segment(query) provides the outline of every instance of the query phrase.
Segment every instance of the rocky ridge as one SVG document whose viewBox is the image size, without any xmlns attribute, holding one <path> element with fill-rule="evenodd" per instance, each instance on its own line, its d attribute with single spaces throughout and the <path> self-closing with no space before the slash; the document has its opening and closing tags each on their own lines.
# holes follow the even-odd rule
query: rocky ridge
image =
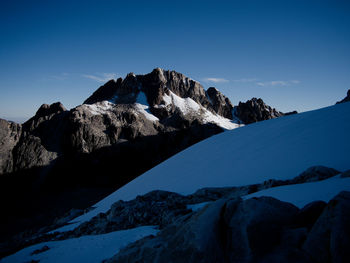
<svg viewBox="0 0 350 263">
<path fill-rule="evenodd" d="M 228 98 L 215 88 L 211 86 L 207 91 L 197 82 L 175 71 L 166 71 L 156 67 L 151 73 L 144 75 L 137 75 L 130 73 L 123 79 L 111 80 L 97 90 L 79 106 L 67 111 L 62 104 L 58 102 L 50 105 L 44 104 L 39 108 L 35 116 L 22 125 L 1 120 L 1 133 L 0 139 L 2 144 L 0 170 L 0 175 L 38 167 L 49 166 L 56 160 L 72 154 L 93 152 L 97 150 L 140 138 L 150 137 L 187 130 L 193 127 L 203 127 L 204 137 L 193 138 L 194 143 L 198 141 L 221 131 L 221 128 L 231 129 L 243 124 L 279 117 L 285 115 L 268 106 L 260 99 L 253 99 L 234 107 Z M 190 145 L 186 143 L 181 149 Z"/>
<path fill-rule="evenodd" d="M 262 99 L 252 98 L 252 99 L 245 102 L 239 102 L 239 105 L 234 108 L 234 112 L 236 117 L 243 122 L 243 123 L 248 124 L 260 121 L 265 120 L 271 119 L 279 117 L 286 115 L 285 114 L 276 110 L 276 109 L 272 108 L 264 103 Z"/>
</svg>

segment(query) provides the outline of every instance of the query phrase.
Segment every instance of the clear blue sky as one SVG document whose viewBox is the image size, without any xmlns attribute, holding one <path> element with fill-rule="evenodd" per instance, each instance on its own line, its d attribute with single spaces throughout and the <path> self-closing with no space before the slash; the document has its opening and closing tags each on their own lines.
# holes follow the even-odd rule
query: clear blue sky
<svg viewBox="0 0 350 263">
<path fill-rule="evenodd" d="M 215 86 L 230 98 L 234 104 L 254 97 L 260 97 L 272 106 L 282 111 L 298 110 L 305 111 L 330 105 L 343 98 L 350 87 L 350 1 L 297 1 L 248 1 L 74 1 L 25 1 L 1 0 L 0 16 L 0 117 L 13 119 L 33 116 L 40 104 L 61 101 L 68 109 L 78 105 L 109 78 L 123 76 L 128 72 L 147 73 L 156 67 L 175 70 L 201 82 L 205 88 Z"/>
</svg>

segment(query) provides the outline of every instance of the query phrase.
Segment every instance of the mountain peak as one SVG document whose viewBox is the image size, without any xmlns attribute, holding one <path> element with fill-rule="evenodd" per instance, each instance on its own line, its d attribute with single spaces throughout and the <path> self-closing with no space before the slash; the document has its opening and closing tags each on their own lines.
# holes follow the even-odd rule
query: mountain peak
<svg viewBox="0 0 350 263">
<path fill-rule="evenodd" d="M 63 106 L 64 105 L 60 102 L 55 102 L 57 103 L 47 104 L 42 104 L 40 108 L 38 110 L 35 115 L 37 117 L 41 117 L 49 115 L 60 112 L 68 110 Z"/>
<path fill-rule="evenodd" d="M 211 88 L 207 93 L 200 83 L 189 78 L 181 73 L 175 71 L 165 70 L 158 67 L 154 69 L 150 73 L 143 75 L 135 75 L 134 73 L 130 73 L 123 79 L 118 79 L 117 81 L 111 80 L 94 92 L 89 98 L 84 101 L 84 104 L 93 104 L 97 102 L 106 100 L 118 104 L 131 104 L 136 102 L 139 93 L 142 92 L 145 94 L 147 102 L 155 115 L 159 114 L 164 115 L 163 112 L 159 113 L 160 109 L 164 109 L 165 99 L 172 93 L 179 97 L 184 99 L 189 98 L 198 104 L 211 112 L 222 116 L 226 118 L 232 119 L 232 112 L 233 106 L 229 99 L 222 94 L 217 89 Z"/>
</svg>

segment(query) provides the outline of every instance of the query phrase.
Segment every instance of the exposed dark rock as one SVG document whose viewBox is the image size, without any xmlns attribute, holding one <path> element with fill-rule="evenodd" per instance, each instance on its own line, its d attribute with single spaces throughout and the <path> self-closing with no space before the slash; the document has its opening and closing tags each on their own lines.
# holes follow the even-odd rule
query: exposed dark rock
<svg viewBox="0 0 350 263">
<path fill-rule="evenodd" d="M 224 117 L 231 119 L 233 118 L 232 114 L 233 106 L 230 100 L 215 88 L 211 87 L 207 90 L 207 94 L 209 98 L 213 108 L 215 112 Z"/>
<path fill-rule="evenodd" d="M 350 244 L 350 192 L 341 192 L 325 206 L 325 202 L 312 202 L 300 210 L 293 205 L 270 197 L 253 198 L 244 201 L 240 199 L 221 199 L 205 207 L 198 212 L 179 217 L 155 236 L 146 237 L 127 246 L 112 258 L 103 262 L 183 262 L 184 258 L 188 262 L 294 262 L 349 262 L 350 256 L 348 248 Z M 310 223 L 316 222 L 310 232 Z"/>
<path fill-rule="evenodd" d="M 342 100 L 336 103 L 337 104 L 344 103 L 345 102 L 349 102 L 350 100 L 350 88 L 347 92 L 347 96 Z"/>
<path fill-rule="evenodd" d="M 299 209 L 288 203 L 282 202 L 270 197 L 262 197 L 249 199 L 243 202 L 231 201 L 227 202 L 224 217 L 226 228 L 226 251 L 230 251 L 228 256 L 229 262 L 249 262 L 263 257 L 271 252 L 273 248 L 280 244 L 281 238 L 281 233 L 284 227 L 290 225 Z"/>
<path fill-rule="evenodd" d="M 350 249 L 349 251 L 350 243 L 350 192 L 344 191 L 340 193 L 329 202 L 312 228 L 303 246 L 303 248 L 310 256 L 314 262 L 350 262 Z"/>
<path fill-rule="evenodd" d="M 42 247 L 42 248 L 35 250 L 30 254 L 33 255 L 34 255 L 42 253 L 50 249 L 49 247 L 45 245 L 45 246 Z"/>
<path fill-rule="evenodd" d="M 296 111 L 290 111 L 292 112 L 288 112 L 284 113 L 284 116 L 293 115 L 299 113 Z"/>
<path fill-rule="evenodd" d="M 123 229 L 128 229 L 144 225 L 157 225 L 162 227 L 170 224 L 180 216 L 185 215 L 191 212 L 186 206 L 185 197 L 175 193 L 160 191 L 153 191 L 143 196 L 139 196 L 135 199 L 127 202 L 121 201 L 116 202 L 106 214 L 101 213 L 88 222 L 82 224 L 74 230 L 74 236 L 78 236 L 92 234 L 100 234 Z"/>
<path fill-rule="evenodd" d="M 89 105 L 81 105 L 72 110 L 69 115 L 69 129 L 66 138 L 67 140 L 65 144 L 71 148 L 71 150 L 78 152 L 89 153 L 100 148 L 112 145 L 125 140 L 130 141 L 140 137 L 157 135 L 161 127 L 157 124 L 147 119 L 144 115 L 138 114 L 130 104 L 111 105 L 98 102 L 93 107 Z"/>
<path fill-rule="evenodd" d="M 235 113 L 236 117 L 240 119 L 243 123 L 248 124 L 260 121 L 267 120 L 283 116 L 283 113 L 276 110 L 276 109 L 272 108 L 264 103 L 262 99 L 252 98 L 254 99 L 249 100 L 244 103 L 239 101 L 239 105 L 235 107 Z"/>
<path fill-rule="evenodd" d="M 22 129 L 22 126 L 13 122 L 5 121 L 7 120 L 0 119 L 0 174 L 2 174 L 9 173 L 13 171 L 13 150 L 15 146 L 18 142 L 20 138 Z"/>
<path fill-rule="evenodd" d="M 346 171 L 342 173 L 341 173 L 340 177 L 343 178 L 345 178 L 350 177 L 350 170 L 348 170 Z"/>
<path fill-rule="evenodd" d="M 66 108 L 59 102 L 57 102 L 50 105 L 46 104 L 41 105 L 41 106 L 38 110 L 35 115 L 35 117 L 40 118 L 38 117 L 43 117 L 49 115 L 61 112 L 66 111 Z"/>
<path fill-rule="evenodd" d="M 167 227 L 155 237 L 148 237 L 128 246 L 119 252 L 117 256 L 105 262 L 182 262 L 186 259 L 186 262 L 223 262 L 224 256 L 220 239 L 221 238 L 220 223 L 222 211 L 225 204 L 225 200 L 220 200 L 203 210 L 195 214 L 191 217 L 182 218 L 176 223 Z"/>
<path fill-rule="evenodd" d="M 17 145 L 14 151 L 15 158 L 14 159 L 14 169 L 17 170 L 28 169 L 37 166 L 43 166 L 48 165 L 57 158 L 57 153 L 48 151 L 43 145 L 40 138 L 32 135 L 21 138 L 21 143 Z"/>
<path fill-rule="evenodd" d="M 298 209 L 292 205 L 272 198 L 263 197 L 256 199 L 251 199 L 244 201 L 237 199 L 221 199 L 188 217 L 182 217 L 164 229 L 155 237 L 148 237 L 140 240 L 124 248 L 115 257 L 105 262 L 182 262 L 185 257 L 187 262 L 257 262 L 272 253 L 274 248 L 280 246 L 282 238 L 288 236 L 289 247 L 293 246 L 305 236 L 305 231 L 288 231 L 284 230 L 290 226 Z M 302 253 L 298 249 L 295 254 L 300 258 L 304 258 Z M 279 259 L 284 258 L 279 255 Z"/>
<path fill-rule="evenodd" d="M 302 226 L 306 227 L 310 230 L 311 228 L 314 224 L 323 211 L 327 204 L 323 201 L 315 201 L 310 203 L 305 206 L 298 212 L 296 216 L 295 223 L 298 226 Z"/>
<path fill-rule="evenodd" d="M 293 183 L 300 183 L 318 181 L 327 179 L 336 175 L 340 173 L 340 172 L 332 168 L 330 168 L 322 166 L 314 166 L 309 168 L 298 176 L 293 179 Z"/>
<path fill-rule="evenodd" d="M 117 81 L 113 80 L 109 80 L 109 81 L 99 88 L 88 98 L 84 101 L 84 104 L 92 104 L 100 101 L 109 100 L 114 97 L 122 82 L 122 78 L 118 78 L 118 80 Z"/>
</svg>

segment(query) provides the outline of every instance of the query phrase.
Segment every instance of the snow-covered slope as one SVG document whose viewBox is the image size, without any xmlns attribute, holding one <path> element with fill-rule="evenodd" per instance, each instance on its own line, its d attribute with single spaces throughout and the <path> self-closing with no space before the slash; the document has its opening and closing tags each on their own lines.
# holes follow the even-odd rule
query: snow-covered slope
<svg viewBox="0 0 350 263">
<path fill-rule="evenodd" d="M 154 235 L 159 231 L 151 226 L 145 226 L 136 228 L 112 232 L 110 233 L 98 235 L 90 235 L 59 241 L 53 241 L 37 244 L 26 248 L 16 253 L 1 260 L 2 263 L 36 262 L 47 263 L 54 262 L 66 262 L 64 263 L 75 262 L 100 262 L 105 259 L 112 257 L 115 254 L 122 248 L 129 244 L 146 236 Z"/>
<path fill-rule="evenodd" d="M 129 200 L 153 190 L 157 189 L 177 192 L 183 194 L 190 194 L 200 188 L 209 187 L 237 186 L 263 182 L 268 179 L 289 179 L 295 177 L 311 166 L 322 165 L 342 171 L 350 168 L 350 156 L 348 152 L 350 145 L 349 135 L 350 131 L 350 102 L 304 113 L 292 115 L 253 124 L 214 136 L 187 149 L 140 176 L 95 205 L 95 209 L 88 213 L 75 219 L 74 222 L 80 222 L 88 220 L 99 213 L 107 211 L 113 203 L 119 200 Z M 77 224 L 73 224 L 60 229 L 61 231 L 73 228 Z"/>
<path fill-rule="evenodd" d="M 329 202 L 335 195 L 344 190 L 350 191 L 350 178 L 341 178 L 339 175 L 322 181 L 299 184 L 290 185 L 275 187 L 264 190 L 245 196 L 244 199 L 248 199 L 254 197 L 269 196 L 273 197 L 282 201 L 291 203 L 301 208 L 315 200 L 319 200 Z"/>
</svg>

